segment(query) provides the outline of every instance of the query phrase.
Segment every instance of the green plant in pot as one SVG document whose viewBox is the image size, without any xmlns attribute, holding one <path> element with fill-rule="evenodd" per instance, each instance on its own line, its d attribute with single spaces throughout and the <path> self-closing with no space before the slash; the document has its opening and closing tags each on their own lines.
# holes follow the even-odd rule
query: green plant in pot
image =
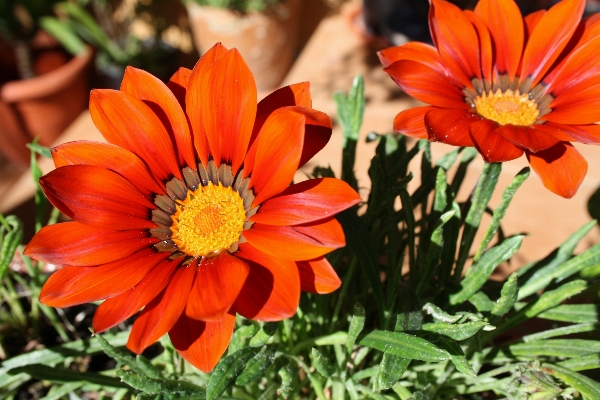
<svg viewBox="0 0 600 400">
<path fill-rule="evenodd" d="M 302 0 L 186 0 L 191 29 L 198 53 L 203 54 L 216 42 L 222 42 L 227 48 L 236 47 L 244 57 L 255 77 L 259 91 L 267 92 L 279 85 L 292 65 L 297 48 L 299 36 L 299 16 Z"/>
<path fill-rule="evenodd" d="M 0 79 L 0 119 L 2 123 L 0 130 L 0 136 L 2 143 L 0 150 L 9 160 L 24 166 L 28 166 L 29 152 L 25 145 L 37 136 L 43 145 L 50 145 L 81 112 L 86 107 L 88 99 L 88 71 L 92 56 L 91 47 L 83 45 L 75 52 L 71 54 L 66 50 L 63 41 L 58 42 L 44 32 L 44 17 L 51 15 L 55 1 L 27 0 L 1 0 L 0 5 L 0 65 L 2 72 Z"/>
<path fill-rule="evenodd" d="M 73 2 L 59 2 L 55 6 L 59 17 L 48 17 L 44 19 L 45 26 L 53 35 L 71 43 L 75 52 L 85 41 L 97 49 L 96 66 L 99 77 L 96 87 L 103 87 L 118 88 L 126 66 L 132 66 L 149 71 L 163 80 L 167 80 L 176 69 L 172 61 L 176 50 L 164 42 L 160 38 L 166 23 L 153 21 L 153 34 L 151 38 L 143 40 L 130 33 L 130 26 L 134 17 L 143 11 L 147 11 L 153 14 L 157 11 L 152 9 L 152 2 L 145 4 L 138 3 L 131 16 L 121 21 L 117 21 L 114 17 L 111 3 L 103 0 L 91 1 L 89 6 L 93 11 L 94 16 L 81 4 Z"/>
</svg>

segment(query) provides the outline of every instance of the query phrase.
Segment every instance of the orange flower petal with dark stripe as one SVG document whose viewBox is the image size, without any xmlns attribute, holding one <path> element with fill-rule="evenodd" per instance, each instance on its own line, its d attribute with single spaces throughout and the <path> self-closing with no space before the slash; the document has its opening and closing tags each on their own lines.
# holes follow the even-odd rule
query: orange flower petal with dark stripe
<svg viewBox="0 0 600 400">
<path fill-rule="evenodd" d="M 39 181 L 50 202 L 75 221 L 44 227 L 27 246 L 26 254 L 39 260 L 65 266 L 48 279 L 40 296 L 41 303 L 60 308 L 106 298 L 97 310 L 92 324 L 96 333 L 109 329 L 142 310 L 133 325 L 127 346 L 138 354 L 167 332 L 180 355 L 202 371 L 210 371 L 225 351 L 233 331 L 236 314 L 262 321 L 277 321 L 295 314 L 301 290 L 326 294 L 339 288 L 341 281 L 323 255 L 345 245 L 343 231 L 333 215 L 360 202 L 358 194 L 343 181 L 327 178 L 310 180 L 289 186 L 296 171 L 326 145 L 331 135 L 331 120 L 327 115 L 312 108 L 308 82 L 281 88 L 258 103 L 254 78 L 238 52 L 217 44 L 201 58 L 193 70 L 180 69 L 166 85 L 145 71 L 127 68 L 120 90 L 93 90 L 89 107 L 94 122 L 108 143 L 78 142 L 63 144 L 51 150 L 57 168 Z"/>
<path fill-rule="evenodd" d="M 431 0 L 429 19 L 434 45 L 411 42 L 379 52 L 379 57 L 387 72 L 404 92 L 430 105 L 400 112 L 394 120 L 394 130 L 405 135 L 460 146 L 475 146 L 486 162 L 500 162 L 512 160 L 526 154 L 531 165 L 548 189 L 561 196 L 569 198 L 575 195 L 587 171 L 587 162 L 568 142 L 600 144 L 600 60 L 600 14 L 581 20 L 586 0 L 562 0 L 547 11 L 536 12 L 523 18 L 514 0 L 480 0 L 473 11 L 463 11 L 446 0 Z"/>
</svg>

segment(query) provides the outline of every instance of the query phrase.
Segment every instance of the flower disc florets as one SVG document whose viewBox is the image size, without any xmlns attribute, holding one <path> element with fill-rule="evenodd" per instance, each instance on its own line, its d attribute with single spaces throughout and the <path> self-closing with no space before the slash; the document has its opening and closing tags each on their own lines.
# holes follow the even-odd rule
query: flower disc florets
<svg viewBox="0 0 600 400">
<path fill-rule="evenodd" d="M 161 227 L 151 230 L 152 235 L 162 240 L 154 247 L 160 251 L 173 252 L 172 259 L 184 256 L 188 257 L 188 263 L 194 258 L 214 257 L 226 249 L 232 253 L 237 251 L 238 244 L 244 242 L 242 232 L 253 225 L 246 219 L 255 214 L 258 208 L 250 209 L 254 195 L 248 188 L 249 178 L 242 178 L 243 172 L 239 172 L 234 182 L 230 165 L 223 164 L 217 169 L 214 162 L 210 161 L 206 168 L 200 163 L 197 172 L 188 167 L 182 170 L 184 181 L 174 178 L 166 184 L 167 195 L 156 196 L 155 203 L 159 208 L 152 212 L 153 220 Z"/>
</svg>

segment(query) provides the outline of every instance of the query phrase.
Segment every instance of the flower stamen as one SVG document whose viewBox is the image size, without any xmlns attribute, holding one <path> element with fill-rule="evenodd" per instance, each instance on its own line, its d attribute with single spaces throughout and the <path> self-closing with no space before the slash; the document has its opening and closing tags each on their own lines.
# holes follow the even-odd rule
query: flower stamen
<svg viewBox="0 0 600 400">
<path fill-rule="evenodd" d="M 494 92 L 483 92 L 473 100 L 474 107 L 478 114 L 487 119 L 493 120 L 501 125 L 511 124 L 513 125 L 528 126 L 535 123 L 540 115 L 540 111 L 535 100 L 531 99 L 528 94 L 520 94 L 519 90 L 514 91 L 509 89 L 503 92 L 499 88 Z"/>
</svg>

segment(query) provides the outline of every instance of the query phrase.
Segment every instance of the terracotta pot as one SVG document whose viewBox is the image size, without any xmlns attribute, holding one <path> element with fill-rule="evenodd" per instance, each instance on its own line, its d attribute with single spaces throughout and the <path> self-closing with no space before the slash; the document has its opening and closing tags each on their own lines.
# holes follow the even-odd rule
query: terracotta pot
<svg viewBox="0 0 600 400">
<path fill-rule="evenodd" d="M 36 71 L 48 71 L 33 78 L 7 82 L 0 86 L 0 151 L 13 162 L 24 165 L 29 165 L 30 153 L 25 144 L 31 142 L 35 136 L 39 137 L 39 143 L 46 146 L 50 145 L 87 106 L 89 93 L 89 70 L 93 57 L 93 49 L 89 47 L 81 54 L 70 59 L 61 65 L 56 65 L 57 57 L 48 57 L 44 60 L 37 59 Z M 46 61 L 51 64 L 50 66 L 38 65 Z"/>
<path fill-rule="evenodd" d="M 195 44 L 199 53 L 203 54 L 217 42 L 221 42 L 225 47 L 230 48 L 236 47 L 241 53 L 254 75 L 259 91 L 268 91 L 276 88 L 283 80 L 294 60 L 297 49 L 299 34 L 299 22 L 300 0 L 291 0 L 274 6 L 265 13 L 253 12 L 243 15 L 229 10 L 198 5 L 192 2 L 188 2 L 188 14 Z"/>
</svg>

